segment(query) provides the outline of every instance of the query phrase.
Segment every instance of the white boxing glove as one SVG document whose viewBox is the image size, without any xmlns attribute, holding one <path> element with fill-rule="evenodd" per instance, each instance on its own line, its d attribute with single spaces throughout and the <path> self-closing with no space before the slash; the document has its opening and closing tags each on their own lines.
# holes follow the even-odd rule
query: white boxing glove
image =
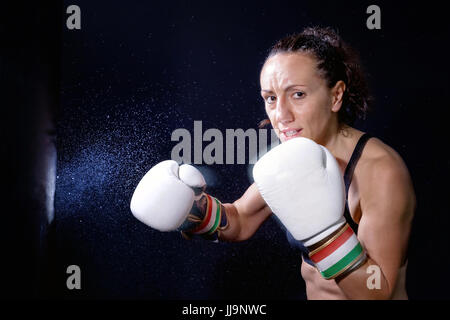
<svg viewBox="0 0 450 320">
<path fill-rule="evenodd" d="M 214 235 L 225 219 L 225 215 L 222 211 L 222 206 L 218 200 L 204 193 L 206 183 L 203 176 L 198 169 L 188 164 L 178 165 L 176 161 L 168 160 L 159 163 L 150 169 L 140 181 L 133 194 L 130 205 L 131 212 L 137 219 L 149 226 L 160 231 L 171 231 L 178 230 L 192 234 L 201 234 Z"/>
<path fill-rule="evenodd" d="M 309 250 L 310 257 L 324 278 L 329 279 L 334 278 L 365 260 L 365 253 L 356 236 L 347 223 L 343 215 L 345 207 L 345 188 L 343 180 L 337 161 L 326 148 L 307 138 L 298 137 L 287 141 L 277 146 L 263 156 L 255 165 L 253 171 L 254 179 L 260 193 L 268 205 L 295 239 L 301 241 Z"/>
</svg>

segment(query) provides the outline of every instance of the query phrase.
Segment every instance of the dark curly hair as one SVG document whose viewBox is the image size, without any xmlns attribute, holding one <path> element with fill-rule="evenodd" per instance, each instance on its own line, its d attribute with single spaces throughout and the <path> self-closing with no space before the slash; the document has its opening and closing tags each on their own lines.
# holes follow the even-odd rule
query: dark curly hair
<svg viewBox="0 0 450 320">
<path fill-rule="evenodd" d="M 289 35 L 278 41 L 270 50 L 266 60 L 279 53 L 304 53 L 311 54 L 317 61 L 317 67 L 321 75 L 327 82 L 330 89 L 341 79 L 346 85 L 346 89 L 344 93 L 342 106 L 338 113 L 338 121 L 342 124 L 353 125 L 356 120 L 361 119 L 365 119 L 372 102 L 372 98 L 369 94 L 368 86 L 365 78 L 357 52 L 345 43 L 337 33 L 332 28 L 312 27 L 308 27 L 300 33 Z M 260 127 L 270 124 L 270 122 L 267 118 L 260 123 Z"/>
</svg>

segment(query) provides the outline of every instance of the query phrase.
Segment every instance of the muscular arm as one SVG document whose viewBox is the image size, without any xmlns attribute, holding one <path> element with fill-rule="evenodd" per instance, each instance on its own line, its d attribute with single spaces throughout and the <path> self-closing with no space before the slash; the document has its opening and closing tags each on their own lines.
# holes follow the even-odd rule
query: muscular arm
<svg viewBox="0 0 450 320">
<path fill-rule="evenodd" d="M 397 158 L 384 158 L 375 160 L 361 177 L 360 181 L 361 203 L 362 216 L 359 225 L 358 238 L 366 250 L 368 258 L 365 264 L 341 279 L 335 279 L 338 285 L 350 299 L 390 299 L 394 291 L 400 268 L 404 262 L 407 248 L 412 217 L 415 207 L 415 197 L 408 171 L 402 160 Z M 370 265 L 378 266 L 380 270 L 380 289 L 368 290 L 367 281 L 371 274 L 366 272 Z"/>
<path fill-rule="evenodd" d="M 219 232 L 219 237 L 221 241 L 243 241 L 251 237 L 259 227 L 268 217 L 271 213 L 271 211 L 261 196 L 255 184 L 252 184 L 247 190 L 242 197 L 232 203 L 227 203 L 223 204 L 227 215 L 228 225 L 225 229 Z"/>
</svg>

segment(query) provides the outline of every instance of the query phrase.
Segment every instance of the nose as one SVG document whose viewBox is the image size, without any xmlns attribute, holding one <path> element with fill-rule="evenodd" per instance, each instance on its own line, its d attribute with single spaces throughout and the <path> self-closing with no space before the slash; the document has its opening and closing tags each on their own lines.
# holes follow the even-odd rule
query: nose
<svg viewBox="0 0 450 320">
<path fill-rule="evenodd" d="M 293 121 L 294 121 L 294 116 L 289 105 L 285 100 L 281 98 L 277 100 L 276 111 L 276 118 L 277 122 L 279 122 L 283 124 L 287 124 Z"/>
</svg>

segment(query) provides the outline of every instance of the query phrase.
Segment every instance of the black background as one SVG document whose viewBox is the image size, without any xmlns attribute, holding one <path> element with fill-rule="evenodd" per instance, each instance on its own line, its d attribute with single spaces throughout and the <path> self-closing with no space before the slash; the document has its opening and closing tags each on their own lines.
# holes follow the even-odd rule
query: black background
<svg viewBox="0 0 450 320">
<path fill-rule="evenodd" d="M 56 125 L 56 144 L 58 153 L 55 201 L 55 218 L 51 226 L 49 272 L 44 278 L 51 296 L 66 299 L 285 299 L 306 299 L 298 253 L 288 245 L 284 233 L 271 217 L 250 240 L 240 243 L 209 243 L 201 240 L 185 241 L 178 233 L 161 233 L 142 224 L 131 215 L 129 203 L 134 188 L 146 171 L 156 163 L 169 158 L 175 143 L 169 138 L 175 128 L 185 128 L 192 132 L 194 120 L 202 120 L 204 129 L 255 128 L 265 115 L 259 92 L 259 71 L 270 46 L 281 37 L 312 25 L 330 26 L 359 51 L 375 101 L 373 110 L 366 121 L 355 126 L 376 136 L 399 152 L 410 170 L 418 202 L 410 241 L 407 288 L 410 299 L 448 299 L 448 239 L 449 211 L 447 203 L 450 160 L 447 156 L 448 60 L 448 24 L 443 6 L 429 2 L 420 5 L 411 3 L 307 1 L 212 2 L 124 1 L 66 1 L 48 11 L 56 14 L 59 31 L 40 29 L 28 20 L 21 22 L 24 14 L 33 15 L 33 11 L 16 10 L 17 18 L 11 20 L 15 29 L 4 29 L 19 56 L 5 56 L 4 65 L 25 66 L 33 55 L 28 49 L 31 35 L 38 34 L 48 40 L 53 58 L 48 62 L 50 70 L 58 76 L 52 92 L 59 102 Z M 199 168 L 205 173 L 209 192 L 224 202 L 232 202 L 249 187 L 248 165 L 204 165 Z M 1 238 L 8 250 L 10 265 L 21 263 L 20 272 L 25 273 L 31 269 L 16 259 L 22 243 L 32 240 L 26 236 L 17 238 L 16 228 L 22 232 L 21 211 L 14 207 L 3 214 L 14 214 L 17 224 L 9 228 L 6 219 L 3 227 L 10 230 Z M 16 97 L 26 95 L 28 89 L 17 84 L 1 109 L 8 110 L 4 128 L 10 143 L 23 139 L 13 120 L 24 116 L 33 121 L 28 109 L 15 112 Z M 82 290 L 66 289 L 66 267 L 73 264 L 78 265 L 82 273 Z M 72 3 L 81 7 L 81 30 L 67 30 L 65 9 Z M 381 30 L 368 30 L 366 9 L 372 3 L 381 7 Z M 7 177 L 19 185 L 16 195 L 20 192 L 19 169 L 13 166 Z M 7 157 L 11 163 L 26 156 L 22 150 L 14 150 L 15 157 Z M 26 201 L 17 197 L 7 204 Z M 2 76 L 2 84 L 8 83 L 8 79 Z M 30 296 L 40 297 L 40 290 Z"/>
</svg>

